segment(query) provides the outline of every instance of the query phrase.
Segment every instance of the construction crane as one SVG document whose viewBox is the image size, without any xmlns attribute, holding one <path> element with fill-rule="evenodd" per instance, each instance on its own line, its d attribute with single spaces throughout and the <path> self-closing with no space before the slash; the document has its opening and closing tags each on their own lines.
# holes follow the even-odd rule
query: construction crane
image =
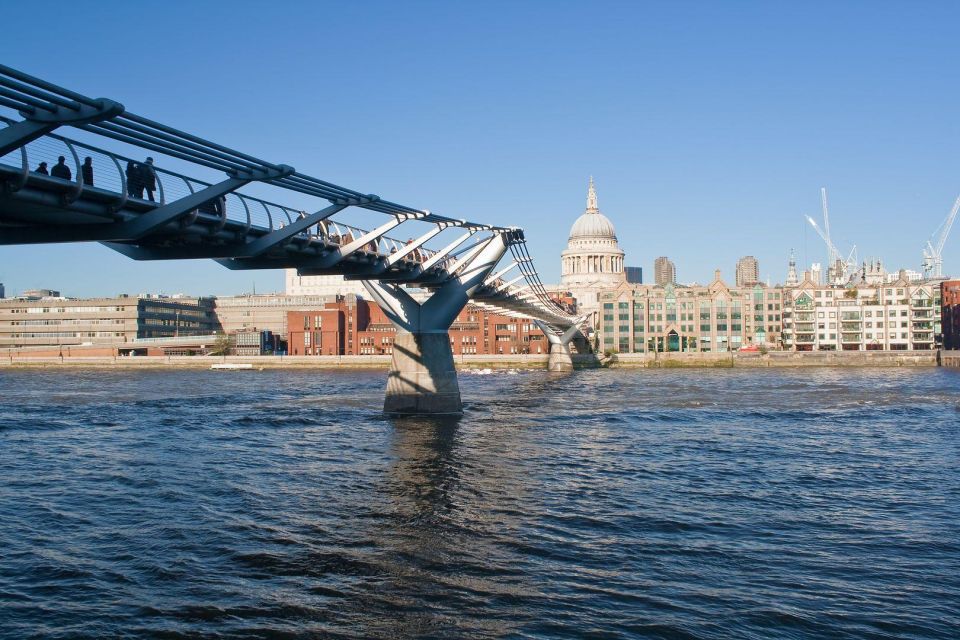
<svg viewBox="0 0 960 640">
<path fill-rule="evenodd" d="M 945 221 L 936 229 L 923 250 L 923 258 L 922 269 L 926 279 L 942 277 L 942 251 L 952 226 L 960 208 L 960 197 L 958 197 Z"/>
<path fill-rule="evenodd" d="M 856 244 L 845 260 L 841 253 L 834 244 L 830 236 L 828 203 L 826 189 L 821 187 L 821 199 L 824 222 L 823 230 L 812 217 L 806 216 L 807 220 L 824 242 L 828 251 L 828 274 L 832 274 L 831 284 L 845 284 L 856 269 L 858 260 Z"/>
<path fill-rule="evenodd" d="M 825 187 L 821 187 L 821 200 L 825 234 L 820 234 L 827 245 L 829 257 L 828 263 L 832 265 L 841 257 L 839 252 L 831 240 L 827 195 Z M 811 218 L 811 223 L 813 223 Z"/>
</svg>

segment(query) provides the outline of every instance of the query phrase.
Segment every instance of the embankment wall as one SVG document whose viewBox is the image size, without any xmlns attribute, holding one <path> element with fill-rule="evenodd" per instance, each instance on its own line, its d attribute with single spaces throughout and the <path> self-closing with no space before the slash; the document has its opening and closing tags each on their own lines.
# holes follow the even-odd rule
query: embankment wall
<svg viewBox="0 0 960 640">
<path fill-rule="evenodd" d="M 619 354 L 609 358 L 574 354 L 573 361 L 577 368 L 605 367 L 616 368 L 745 368 L 822 366 L 829 367 L 932 367 L 938 364 L 937 351 L 903 351 L 899 352 L 834 352 L 711 353 Z M 187 368 L 208 369 L 216 363 L 250 363 L 256 368 L 324 369 L 353 368 L 388 369 L 392 356 L 133 356 L 35 357 L 25 353 L 0 355 L 0 367 L 92 367 L 115 368 Z M 511 354 L 507 355 L 455 355 L 457 368 L 520 368 L 545 369 L 548 361 L 548 354 Z M 943 366 L 960 367 L 960 353 L 945 352 L 942 356 Z"/>
</svg>

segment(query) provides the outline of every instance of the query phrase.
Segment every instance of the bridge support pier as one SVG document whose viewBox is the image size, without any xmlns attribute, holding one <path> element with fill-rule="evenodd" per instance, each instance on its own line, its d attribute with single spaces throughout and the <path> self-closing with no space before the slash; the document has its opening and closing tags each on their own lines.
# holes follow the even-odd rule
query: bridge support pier
<svg viewBox="0 0 960 640">
<path fill-rule="evenodd" d="M 416 301 L 402 286 L 364 280 L 365 287 L 398 330 L 393 348 L 391 367 L 388 376 L 384 409 L 385 413 L 403 415 L 437 415 L 462 413 L 462 402 L 448 329 L 468 302 L 472 293 L 481 285 L 507 249 L 506 239 L 497 232 L 490 239 L 462 258 L 451 269 L 452 277 L 439 287 L 423 302 Z"/>
<path fill-rule="evenodd" d="M 462 414 L 462 404 L 458 380 L 448 333 L 414 333 L 399 331 L 396 336 L 387 384 L 383 411 L 394 414 Z"/>
<path fill-rule="evenodd" d="M 548 372 L 569 372 L 573 370 L 572 356 L 569 349 L 569 345 L 579 333 L 579 321 L 560 334 L 554 331 L 545 323 L 536 319 L 535 322 L 547 338 L 550 345 L 548 361 Z"/>
</svg>

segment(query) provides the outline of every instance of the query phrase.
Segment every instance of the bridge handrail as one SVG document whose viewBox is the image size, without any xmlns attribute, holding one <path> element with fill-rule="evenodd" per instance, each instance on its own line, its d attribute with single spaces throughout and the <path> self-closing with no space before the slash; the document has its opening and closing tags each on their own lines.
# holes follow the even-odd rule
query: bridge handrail
<svg viewBox="0 0 960 640">
<path fill-rule="evenodd" d="M 125 187 L 126 178 L 119 162 L 138 163 L 142 162 L 125 155 L 98 147 L 91 144 L 53 133 L 48 133 L 41 137 L 60 141 L 69 149 L 76 148 L 99 154 L 114 161 L 116 166 L 121 186 Z M 160 175 L 164 175 L 181 180 L 192 193 L 195 186 L 209 187 L 212 183 L 155 165 L 154 170 L 158 176 L 158 192 L 160 205 L 165 203 Z M 263 207 L 272 207 L 281 211 L 287 216 L 287 224 L 291 223 L 301 211 L 288 206 L 242 193 L 238 191 L 232 194 L 248 203 L 255 203 Z M 349 230 L 357 236 L 366 234 L 369 230 L 339 222 L 332 218 L 327 221 Z M 29 155 L 24 145 L 22 154 L 23 170 L 29 173 Z M 388 236 L 382 236 L 378 244 L 391 242 L 399 246 L 404 245 L 399 239 Z M 10 125 L 16 123 L 13 119 L 0 115 L 0 122 Z M 278 227 L 273 224 L 273 220 L 270 216 L 271 226 L 265 227 L 253 225 L 265 230 L 273 230 Z M 77 178 L 82 180 L 79 160 L 75 164 Z M 429 256 L 435 253 L 428 249 L 420 249 L 421 254 Z M 123 196 L 125 192 L 116 192 Z M 390 251 L 382 251 L 386 255 Z"/>
</svg>

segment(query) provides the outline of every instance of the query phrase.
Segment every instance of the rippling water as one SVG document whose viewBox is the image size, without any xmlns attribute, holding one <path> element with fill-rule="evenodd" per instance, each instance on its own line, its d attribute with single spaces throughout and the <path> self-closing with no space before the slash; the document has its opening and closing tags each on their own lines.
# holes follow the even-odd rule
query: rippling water
<svg viewBox="0 0 960 640">
<path fill-rule="evenodd" d="M 13 638 L 138 637 L 418 637 L 911 638 L 956 637 L 960 618 L 960 371 L 815 369 L 766 371 L 598 370 L 555 379 L 543 372 L 460 376 L 467 414 L 459 421 L 393 420 L 380 415 L 384 372 L 0 371 L 0 636 Z"/>
</svg>

